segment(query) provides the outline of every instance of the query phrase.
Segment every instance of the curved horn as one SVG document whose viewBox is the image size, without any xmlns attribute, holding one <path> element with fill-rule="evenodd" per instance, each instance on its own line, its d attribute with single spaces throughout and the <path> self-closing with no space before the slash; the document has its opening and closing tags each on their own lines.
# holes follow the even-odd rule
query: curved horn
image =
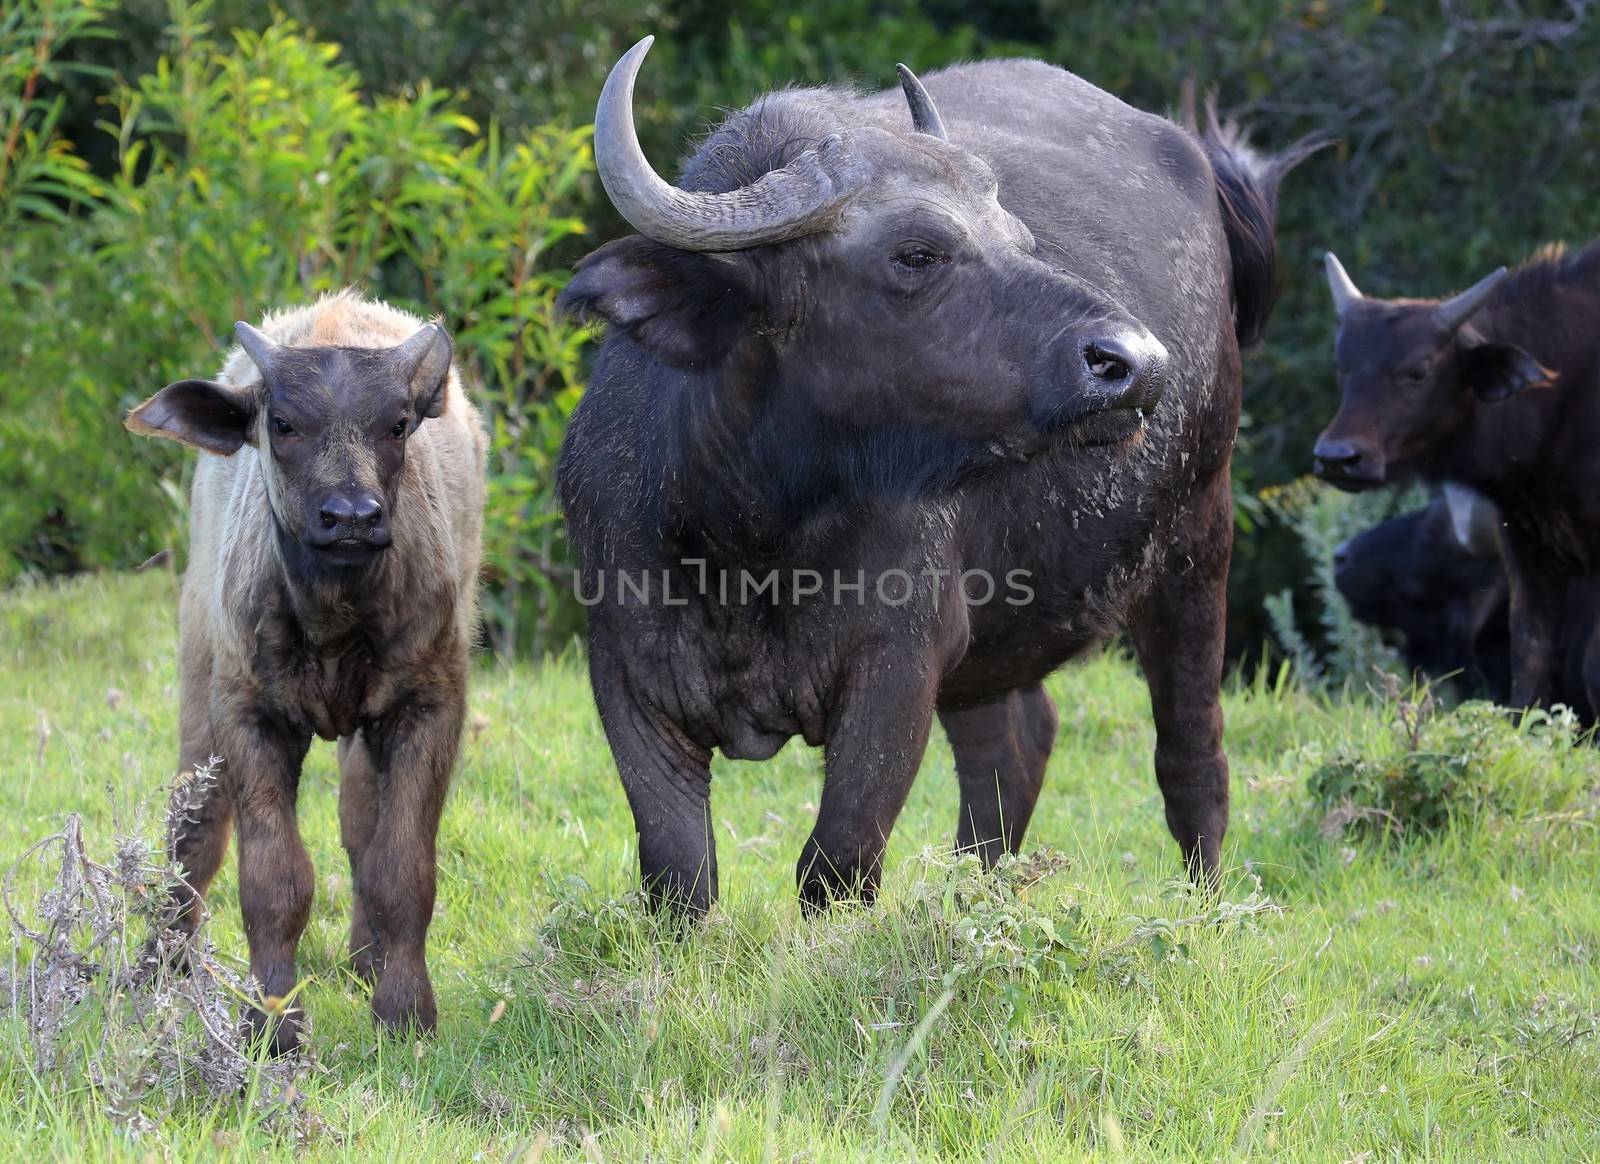
<svg viewBox="0 0 1600 1164">
<path fill-rule="evenodd" d="M 1335 254 L 1330 251 L 1325 253 L 1325 265 L 1327 277 L 1337 316 L 1343 316 L 1353 302 L 1360 301 L 1364 297 L 1349 276 Z"/>
<path fill-rule="evenodd" d="M 855 186 L 850 158 L 840 137 L 831 136 L 787 165 L 740 189 L 720 194 L 687 192 L 672 186 L 655 173 L 640 148 L 631 114 L 635 78 L 654 38 L 647 35 L 615 64 L 602 90 L 595 116 L 594 145 L 596 165 L 604 188 L 620 215 L 644 236 L 680 249 L 706 252 L 731 251 L 804 236 L 826 227 Z"/>
<path fill-rule="evenodd" d="M 1481 308 L 1508 272 L 1507 268 L 1502 266 L 1471 287 L 1452 298 L 1441 303 L 1434 309 L 1435 319 L 1441 330 L 1450 333 L 1457 331 L 1467 320 Z"/>
<path fill-rule="evenodd" d="M 915 131 L 948 141 L 948 137 L 941 117 L 934 103 L 919 79 L 909 67 L 902 63 L 895 66 L 910 110 Z"/>
<path fill-rule="evenodd" d="M 239 321 L 235 325 L 235 337 L 262 375 L 266 376 L 281 350 L 280 345 L 247 322 Z"/>
</svg>

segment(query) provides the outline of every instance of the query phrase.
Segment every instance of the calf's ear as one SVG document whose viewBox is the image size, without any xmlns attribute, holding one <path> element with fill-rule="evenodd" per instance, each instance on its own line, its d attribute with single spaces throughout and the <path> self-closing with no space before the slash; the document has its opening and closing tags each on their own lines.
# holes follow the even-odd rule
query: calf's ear
<svg viewBox="0 0 1600 1164">
<path fill-rule="evenodd" d="M 1487 340 L 1473 330 L 1464 329 L 1458 336 L 1458 346 L 1462 362 L 1463 378 L 1479 398 L 1487 403 L 1504 400 L 1532 388 L 1549 387 L 1559 374 L 1547 368 L 1517 345 Z"/>
<path fill-rule="evenodd" d="M 251 429 L 257 408 L 254 394 L 222 383 L 201 379 L 187 379 L 170 384 L 133 410 L 124 422 L 126 428 L 136 434 L 171 439 L 191 447 L 225 456 L 231 455 L 251 439 Z"/>
<path fill-rule="evenodd" d="M 561 309 L 586 321 L 601 321 L 620 331 L 670 367 L 703 368 L 723 358 L 736 342 L 755 304 L 748 266 L 738 258 L 683 251 L 636 236 L 605 245 L 585 259 L 557 301 Z"/>
</svg>

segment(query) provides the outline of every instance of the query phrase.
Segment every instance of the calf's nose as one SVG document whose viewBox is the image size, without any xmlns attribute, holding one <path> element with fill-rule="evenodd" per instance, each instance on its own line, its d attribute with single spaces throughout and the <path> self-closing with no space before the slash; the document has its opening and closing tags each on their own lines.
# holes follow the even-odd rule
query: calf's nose
<svg viewBox="0 0 1600 1164">
<path fill-rule="evenodd" d="M 355 494 L 337 493 L 329 496 L 321 504 L 319 516 L 323 527 L 330 530 L 340 527 L 369 528 L 375 527 L 382 518 L 383 510 L 381 500 L 372 494 Z"/>
</svg>

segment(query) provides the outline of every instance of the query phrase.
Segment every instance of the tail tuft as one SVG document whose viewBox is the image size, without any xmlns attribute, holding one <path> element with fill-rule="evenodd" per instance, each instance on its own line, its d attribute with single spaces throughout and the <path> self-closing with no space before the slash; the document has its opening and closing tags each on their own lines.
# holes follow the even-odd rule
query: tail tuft
<svg viewBox="0 0 1600 1164">
<path fill-rule="evenodd" d="M 1213 94 L 1205 101 L 1205 125 L 1202 130 L 1196 118 L 1193 85 L 1185 84 L 1181 119 L 1186 128 L 1200 140 L 1215 173 L 1219 205 L 1230 254 L 1235 315 L 1235 331 L 1241 349 L 1260 342 L 1276 296 L 1276 249 L 1275 232 L 1279 187 L 1282 178 L 1307 157 L 1331 143 L 1331 138 L 1319 134 L 1304 138 L 1278 155 L 1266 155 L 1249 146 L 1248 132 L 1231 119 L 1219 119 Z"/>
</svg>

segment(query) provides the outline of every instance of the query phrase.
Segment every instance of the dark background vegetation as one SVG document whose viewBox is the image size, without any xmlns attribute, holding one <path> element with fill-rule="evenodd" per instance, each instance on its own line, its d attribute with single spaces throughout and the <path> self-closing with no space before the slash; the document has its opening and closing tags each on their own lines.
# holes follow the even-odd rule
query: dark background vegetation
<svg viewBox="0 0 1600 1164">
<path fill-rule="evenodd" d="M 709 121 L 776 85 L 846 80 L 886 86 L 897 60 L 921 70 L 980 56 L 1027 54 L 1055 61 L 1142 108 L 1171 109 L 1186 78 L 1218 93 L 1270 149 L 1319 130 L 1340 139 L 1287 181 L 1280 225 L 1282 297 L 1265 345 L 1246 362 L 1246 419 L 1235 463 L 1240 525 L 1233 584 L 1234 649 L 1247 652 L 1267 639 L 1262 600 L 1304 580 L 1309 563 L 1263 496 L 1308 471 L 1310 441 L 1332 411 L 1331 316 L 1319 264 L 1332 247 L 1369 294 L 1445 294 L 1551 240 L 1584 241 L 1600 232 L 1600 24 L 1589 0 L 1392 2 L 1381 0 L 1128 0 L 1102 3 L 825 0 L 744 3 L 499 0 L 174 4 L 23 0 L 0 18 L 0 586 L 30 576 L 132 565 L 181 539 L 185 458 L 119 431 L 122 412 L 168 380 L 214 369 L 231 322 L 357 278 L 378 294 L 448 319 L 495 423 L 488 621 L 495 647 L 525 650 L 563 643 L 575 626 L 548 476 L 564 420 L 581 389 L 585 338 L 549 315 L 567 264 L 620 229 L 589 171 L 584 130 L 607 68 L 640 34 L 657 33 L 636 110 L 648 152 L 665 171 Z"/>
</svg>

